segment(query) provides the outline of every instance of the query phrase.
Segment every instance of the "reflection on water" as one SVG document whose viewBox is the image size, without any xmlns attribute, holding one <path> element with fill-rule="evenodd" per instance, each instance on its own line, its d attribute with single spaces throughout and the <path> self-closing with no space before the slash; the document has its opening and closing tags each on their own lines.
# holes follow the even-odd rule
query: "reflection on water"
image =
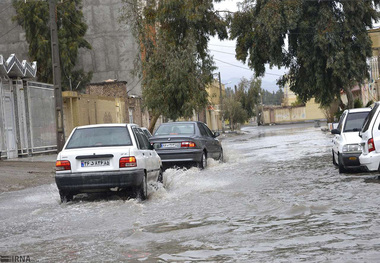
<svg viewBox="0 0 380 263">
<path fill-rule="evenodd" d="M 380 242 L 378 176 L 371 174 L 339 174 L 331 161 L 331 136 L 310 124 L 297 126 L 248 127 L 243 134 L 224 137 L 223 143 L 226 162 L 222 164 L 210 160 L 208 169 L 169 169 L 165 171 L 164 184 L 150 188 L 149 200 L 143 202 L 115 197 L 84 197 L 66 204 L 60 204 L 58 192 L 55 185 L 46 185 L 0 195 L 0 255 L 29 254 L 35 261 L 46 262 L 62 261 L 69 262 L 116 262 L 191 262 L 195 261 L 212 262 L 377 262 L 380 257 L 379 246 Z"/>
</svg>

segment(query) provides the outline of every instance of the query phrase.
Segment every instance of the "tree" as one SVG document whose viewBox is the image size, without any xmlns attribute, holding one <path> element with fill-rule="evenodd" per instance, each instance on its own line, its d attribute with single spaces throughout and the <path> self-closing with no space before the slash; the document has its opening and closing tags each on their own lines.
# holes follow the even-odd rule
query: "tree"
<svg viewBox="0 0 380 263">
<path fill-rule="evenodd" d="M 238 86 L 236 94 L 236 98 L 240 103 L 247 114 L 247 120 L 252 117 L 256 114 L 255 109 L 256 105 L 258 105 L 260 96 L 261 86 L 261 79 L 257 79 L 253 78 L 251 80 L 247 80 L 247 79 L 243 77 L 239 83 Z"/>
<path fill-rule="evenodd" d="M 92 73 L 86 73 L 82 70 L 74 70 L 79 48 L 84 48 L 91 49 L 91 45 L 83 38 L 88 27 L 83 20 L 83 17 L 81 0 L 61 1 L 57 6 L 57 21 L 62 77 L 62 88 L 68 90 L 71 84 L 74 88 L 78 86 L 78 89 L 84 88 L 86 84 L 91 81 Z M 12 18 L 25 30 L 26 35 L 26 39 L 29 45 L 29 56 L 31 60 L 37 61 L 38 65 L 37 77 L 40 82 L 53 83 L 52 63 L 51 56 L 51 42 L 49 22 L 49 7 L 47 1 L 33 1 L 13 0 L 13 5 L 16 11 L 16 15 Z"/>
<path fill-rule="evenodd" d="M 207 103 L 207 93 L 205 89 L 206 85 L 212 82 L 212 73 L 214 69 L 212 58 L 207 48 L 209 37 L 217 35 L 222 39 L 227 37 L 226 23 L 218 13 L 214 12 L 213 0 L 201 0 L 197 1 L 189 0 L 180 1 L 176 0 L 151 0 L 145 5 L 143 0 L 124 0 L 126 4 L 123 10 L 123 20 L 130 24 L 141 49 L 137 62 L 138 62 L 136 73 L 142 75 L 143 97 L 145 106 L 154 114 L 150 124 L 149 131 L 153 130 L 156 121 L 160 115 L 175 120 L 181 117 L 191 117 L 194 110 L 203 109 Z"/>
<path fill-rule="evenodd" d="M 235 94 L 231 94 L 233 95 L 229 96 L 225 99 L 224 108 L 224 118 L 229 120 L 230 126 L 231 126 L 231 130 L 235 130 L 238 123 L 243 123 L 248 120 L 248 116 L 247 113 L 240 102 L 236 99 Z"/>
<path fill-rule="evenodd" d="M 373 27 L 373 21 L 378 21 L 379 15 L 375 8 L 380 7 L 380 0 L 361 0 L 351 1 L 341 0 L 317 1 L 295 0 L 245 0 L 241 9 L 230 17 L 231 25 L 231 38 L 237 39 L 236 57 L 243 62 L 247 61 L 250 68 L 254 69 L 256 76 L 262 76 L 265 72 L 265 64 L 272 66 L 285 67 L 289 68 L 289 73 L 282 78 L 279 82 L 283 87 L 288 81 L 291 89 L 305 102 L 314 96 L 321 105 L 328 105 L 338 96 L 341 89 L 346 92 L 349 102 L 349 108 L 353 108 L 353 97 L 350 89 L 354 84 L 363 82 L 368 74 L 368 66 L 365 59 L 372 55 L 370 38 L 366 30 Z"/>
<path fill-rule="evenodd" d="M 261 93 L 262 99 L 262 103 L 265 105 L 281 105 L 284 96 L 282 95 L 284 94 L 282 90 L 282 89 L 277 90 L 279 91 L 273 92 L 275 91 L 270 92 L 266 90 L 262 90 Z M 297 104 L 300 105 L 304 103 L 300 102 L 298 98 L 297 97 Z"/>
</svg>

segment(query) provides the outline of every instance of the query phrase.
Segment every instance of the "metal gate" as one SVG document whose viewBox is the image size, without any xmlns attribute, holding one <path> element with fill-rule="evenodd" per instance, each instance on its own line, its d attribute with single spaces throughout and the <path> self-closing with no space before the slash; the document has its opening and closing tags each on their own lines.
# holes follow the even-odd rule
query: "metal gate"
<svg viewBox="0 0 380 263">
<path fill-rule="evenodd" d="M 14 106 L 14 100 L 11 86 L 9 82 L 2 82 L 3 94 L 3 104 L 2 102 L 3 107 L 2 111 L 3 115 L 4 124 L 3 122 L 4 131 L 5 145 L 7 156 L 9 158 L 17 158 L 18 156 L 17 152 L 16 129 L 15 117 Z"/>
<path fill-rule="evenodd" d="M 30 125 L 31 147 L 32 153 L 53 152 L 57 150 L 56 120 L 55 117 L 55 103 L 54 90 L 53 86 L 48 84 L 35 82 L 27 82 L 28 105 L 28 109 Z"/>
<path fill-rule="evenodd" d="M 16 96 L 15 100 L 17 105 L 16 110 L 17 110 L 16 127 L 17 125 L 18 134 L 17 139 L 18 137 L 18 154 L 19 156 L 28 155 L 29 153 L 28 130 L 27 117 L 26 104 L 24 88 L 22 80 L 17 80 L 13 81 L 13 88 L 14 92 L 13 92 Z"/>
</svg>

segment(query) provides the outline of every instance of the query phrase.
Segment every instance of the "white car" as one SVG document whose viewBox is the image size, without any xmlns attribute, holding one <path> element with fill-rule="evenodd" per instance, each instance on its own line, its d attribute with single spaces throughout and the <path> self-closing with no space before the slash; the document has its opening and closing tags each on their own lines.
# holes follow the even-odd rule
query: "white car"
<svg viewBox="0 0 380 263">
<path fill-rule="evenodd" d="M 339 173 L 343 173 L 350 169 L 356 169 L 361 167 L 359 161 L 359 157 L 362 151 L 360 143 L 361 139 L 359 136 L 359 132 L 363 125 L 365 119 L 368 115 L 371 110 L 370 108 L 361 108 L 359 109 L 355 109 L 345 110 L 341 116 L 337 129 L 334 129 L 330 132 L 335 135 L 333 139 L 332 155 L 333 163 L 339 167 Z"/>
<path fill-rule="evenodd" d="M 74 195 L 87 192 L 101 192 L 113 189 L 122 190 L 134 190 L 137 195 L 143 200 L 147 197 L 148 192 L 147 184 L 151 182 L 163 181 L 162 164 L 161 159 L 151 145 L 141 129 L 136 124 L 101 124 L 97 125 L 90 125 L 78 127 L 73 130 L 62 150 L 57 156 L 56 167 L 56 174 L 55 178 L 56 182 L 62 202 L 72 200 Z"/>
<path fill-rule="evenodd" d="M 152 137 L 152 135 L 148 129 L 144 127 L 141 127 L 142 130 L 149 140 L 150 137 Z"/>
<path fill-rule="evenodd" d="M 368 171 L 379 171 L 380 165 L 380 120 L 379 116 L 380 110 L 380 102 L 376 102 L 373 108 L 369 114 L 366 120 L 360 133 L 361 138 L 362 153 L 359 158 L 360 158 L 360 162 L 364 169 Z"/>
</svg>

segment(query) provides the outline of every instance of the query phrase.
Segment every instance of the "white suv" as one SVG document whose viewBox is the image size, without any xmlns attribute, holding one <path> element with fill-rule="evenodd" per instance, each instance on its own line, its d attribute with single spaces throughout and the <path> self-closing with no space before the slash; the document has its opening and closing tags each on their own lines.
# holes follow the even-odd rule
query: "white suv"
<svg viewBox="0 0 380 263">
<path fill-rule="evenodd" d="M 359 132 L 363 125 L 364 121 L 368 114 L 372 110 L 369 108 L 361 108 L 359 109 L 355 109 L 345 110 L 341 116 L 337 129 L 334 129 L 330 132 L 335 135 L 333 139 L 333 143 L 332 154 L 333 163 L 339 167 L 339 173 L 345 172 L 349 169 L 356 169 L 360 167 L 359 157 L 362 151 L 360 143 L 361 139 L 359 136 Z"/>
<path fill-rule="evenodd" d="M 380 119 L 379 115 L 380 109 L 380 102 L 376 102 L 373 108 L 366 119 L 366 120 L 360 133 L 360 135 L 362 138 L 361 142 L 362 148 L 362 153 L 359 158 L 360 158 L 360 162 L 364 169 L 368 171 L 379 171 L 380 157 Z"/>
<path fill-rule="evenodd" d="M 68 201 L 72 199 L 74 195 L 85 192 L 99 192 L 112 189 L 126 190 L 133 189 L 140 198 L 144 200 L 147 196 L 147 184 L 150 182 L 162 181 L 162 164 L 160 158 L 149 142 L 143 131 L 136 124 L 100 124 L 98 125 L 90 125 L 78 127 L 73 130 L 62 151 L 58 154 L 56 164 L 56 174 L 55 178 L 62 202 Z"/>
</svg>

